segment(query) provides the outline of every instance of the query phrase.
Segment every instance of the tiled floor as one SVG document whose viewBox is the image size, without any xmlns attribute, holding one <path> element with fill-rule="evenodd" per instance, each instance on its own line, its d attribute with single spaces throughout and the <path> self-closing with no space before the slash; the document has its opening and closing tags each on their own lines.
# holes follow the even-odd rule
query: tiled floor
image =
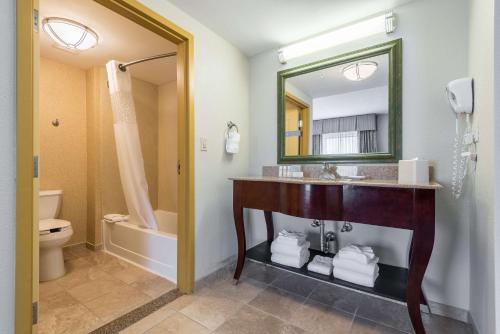
<svg viewBox="0 0 500 334">
<path fill-rule="evenodd" d="M 40 308 L 38 334 L 65 334 L 86 333 L 175 288 L 175 284 L 167 280 L 101 251 L 92 252 L 81 245 L 64 249 L 65 262 L 67 273 L 61 279 L 40 283 Z"/>
<path fill-rule="evenodd" d="M 232 285 L 231 272 L 224 273 L 192 295 L 183 296 L 123 331 L 123 334 L 183 333 L 196 334 L 212 333 L 217 334 L 295 334 L 350 333 L 363 334 L 400 333 L 411 332 L 411 324 L 404 306 L 329 285 L 270 267 L 250 262 L 246 262 L 243 276 L 238 286 Z M 424 322 L 429 334 L 454 334 L 471 333 L 469 326 L 464 323 L 438 316 L 424 314 Z"/>
</svg>

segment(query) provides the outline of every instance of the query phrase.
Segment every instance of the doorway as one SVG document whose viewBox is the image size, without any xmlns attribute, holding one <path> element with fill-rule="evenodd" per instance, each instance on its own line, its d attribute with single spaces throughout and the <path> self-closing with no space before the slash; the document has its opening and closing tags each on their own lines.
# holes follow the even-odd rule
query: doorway
<svg viewBox="0 0 500 334">
<path fill-rule="evenodd" d="M 39 95 L 38 91 L 40 62 L 39 57 L 39 35 L 41 31 L 41 19 L 38 15 L 39 1 L 19 1 L 17 3 L 17 189 L 16 274 L 16 333 L 36 333 L 39 287 L 38 280 L 39 264 L 38 260 L 39 226 L 38 208 L 39 194 L 38 156 L 40 152 Z M 194 165 L 193 124 L 194 114 L 192 94 L 190 88 L 192 79 L 193 39 L 192 35 L 135 1 L 131 0 L 119 0 L 113 1 L 95 0 L 101 5 L 176 45 L 177 61 L 177 102 L 178 156 L 177 197 L 178 201 L 177 286 L 180 292 L 191 293 L 194 285 Z"/>
</svg>

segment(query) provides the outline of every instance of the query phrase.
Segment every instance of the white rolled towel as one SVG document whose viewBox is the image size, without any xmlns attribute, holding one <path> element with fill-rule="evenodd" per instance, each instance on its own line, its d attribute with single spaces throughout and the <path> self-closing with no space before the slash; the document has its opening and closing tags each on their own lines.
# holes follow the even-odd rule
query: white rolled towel
<svg viewBox="0 0 500 334">
<path fill-rule="evenodd" d="M 297 256 L 304 256 L 308 250 L 310 246 L 310 242 L 305 242 L 299 246 L 286 243 L 283 243 L 278 240 L 276 240 L 272 242 L 271 247 L 271 253 L 280 253 L 284 255 Z"/>
<path fill-rule="evenodd" d="M 332 272 L 332 261 L 330 257 L 323 257 L 325 256 L 316 255 L 313 259 L 308 265 L 308 270 L 314 272 L 324 275 L 329 276 Z"/>
<path fill-rule="evenodd" d="M 362 264 L 356 261 L 351 260 L 347 259 L 342 259 L 338 254 L 332 259 L 333 266 L 352 271 L 362 274 L 373 276 L 378 273 L 379 269 L 378 262 L 379 258 L 377 257 L 367 264 Z"/>
<path fill-rule="evenodd" d="M 310 254 L 308 250 L 305 255 L 300 257 L 296 256 L 291 256 L 278 253 L 273 253 L 271 256 L 271 261 L 279 264 L 296 268 L 301 268 L 309 260 Z"/>
<path fill-rule="evenodd" d="M 111 223 L 117 222 L 128 221 L 129 217 L 128 215 L 118 214 L 107 214 L 105 215 L 104 216 L 104 220 L 108 222 L 113 222 Z"/>
<path fill-rule="evenodd" d="M 333 276 L 336 278 L 356 284 L 368 287 L 374 287 L 375 282 L 379 274 L 373 276 L 362 274 L 352 271 L 340 268 L 341 267 L 334 267 L 333 272 Z"/>
<path fill-rule="evenodd" d="M 299 246 L 306 242 L 306 236 L 304 233 L 298 232 L 292 232 L 284 230 L 283 230 L 281 231 L 280 231 L 276 240 L 281 243 L 284 243 L 292 245 Z"/>
<path fill-rule="evenodd" d="M 374 261 L 376 257 L 371 247 L 365 247 L 352 244 L 342 248 L 339 252 L 340 258 L 354 261 L 358 262 L 362 264 L 366 264 L 370 263 Z"/>
</svg>

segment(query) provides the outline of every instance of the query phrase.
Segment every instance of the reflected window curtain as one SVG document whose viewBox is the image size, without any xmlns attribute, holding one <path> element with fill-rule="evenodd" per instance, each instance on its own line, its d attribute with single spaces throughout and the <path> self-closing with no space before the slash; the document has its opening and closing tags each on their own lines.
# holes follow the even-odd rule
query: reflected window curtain
<svg viewBox="0 0 500 334">
<path fill-rule="evenodd" d="M 356 116 L 356 128 L 359 133 L 359 153 L 369 153 L 378 152 L 377 141 L 376 114 L 368 114 Z"/>
<path fill-rule="evenodd" d="M 359 131 L 359 153 L 369 153 L 378 152 L 377 143 L 377 134 L 376 130 L 366 130 L 362 131 Z"/>
<path fill-rule="evenodd" d="M 313 123 L 313 127 L 312 132 L 313 130 L 312 141 L 312 153 L 313 155 L 317 155 L 321 154 L 322 148 L 322 127 L 323 121 L 321 120 L 314 120 Z"/>
<path fill-rule="evenodd" d="M 326 133 L 321 136 L 322 142 L 322 147 L 321 154 L 346 154 L 359 153 L 359 148 L 360 148 L 358 132 L 356 131 L 347 131 L 349 132 L 344 132 Z"/>
</svg>

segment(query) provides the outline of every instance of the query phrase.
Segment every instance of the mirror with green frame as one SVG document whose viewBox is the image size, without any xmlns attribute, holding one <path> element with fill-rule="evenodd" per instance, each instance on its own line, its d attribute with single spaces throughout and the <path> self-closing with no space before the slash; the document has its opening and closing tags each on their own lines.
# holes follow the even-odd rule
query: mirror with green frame
<svg viewBox="0 0 500 334">
<path fill-rule="evenodd" d="M 278 72 L 278 163 L 316 163 L 320 162 L 353 163 L 397 162 L 401 157 L 401 54 L 402 40 L 397 40 L 316 62 Z"/>
</svg>

